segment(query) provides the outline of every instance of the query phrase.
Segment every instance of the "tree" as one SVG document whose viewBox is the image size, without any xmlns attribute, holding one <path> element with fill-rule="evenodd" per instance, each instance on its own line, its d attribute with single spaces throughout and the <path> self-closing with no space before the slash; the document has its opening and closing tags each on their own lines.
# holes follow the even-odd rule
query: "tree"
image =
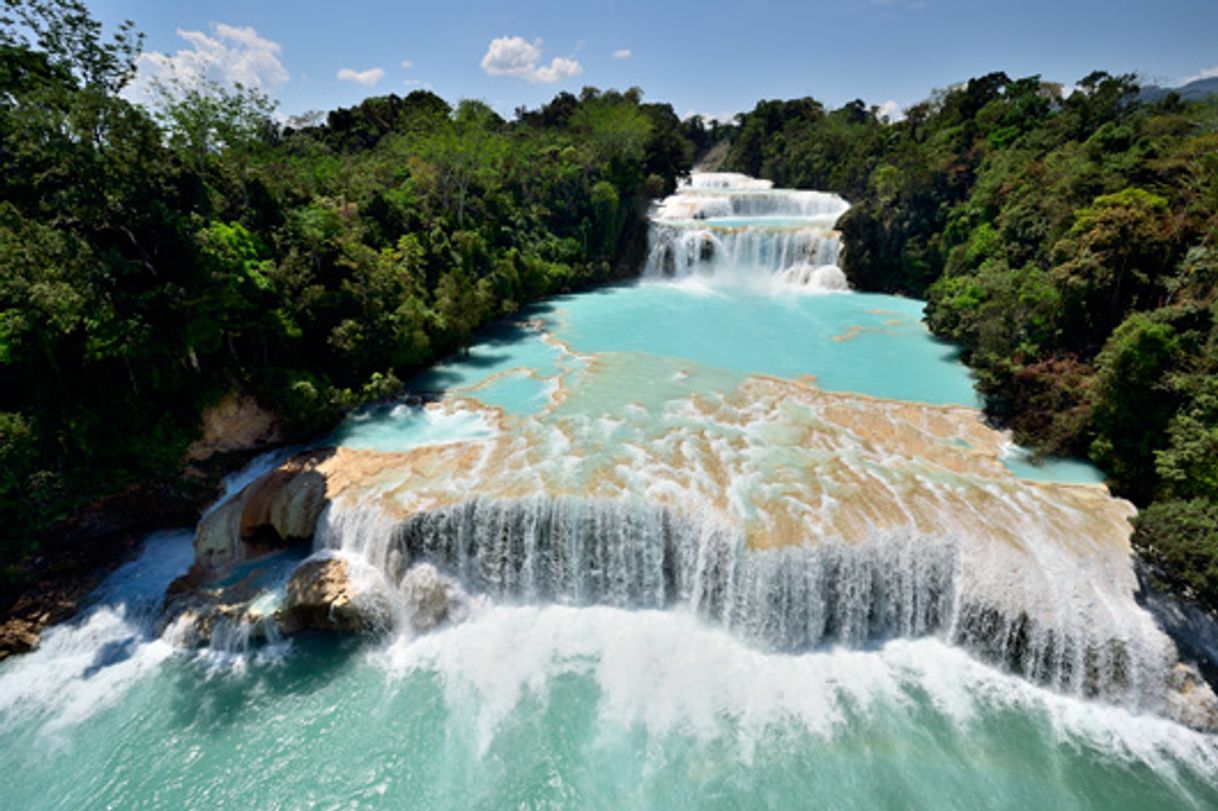
<svg viewBox="0 0 1218 811">
<path fill-rule="evenodd" d="M 5 0 L 7 14 L 0 18 L 0 44 L 21 45 L 24 50 L 42 52 L 51 64 L 65 69 L 79 85 L 98 88 L 110 95 L 118 93 L 134 77 L 144 35 L 136 32 L 132 20 L 123 21 L 109 41 L 104 40 L 102 23 L 92 18 L 83 0 Z M 34 35 L 31 41 L 25 32 Z"/>
<path fill-rule="evenodd" d="M 1117 193 L 1097 197 L 1092 205 L 1077 212 L 1070 233 L 1053 248 L 1060 261 L 1052 272 L 1062 292 L 1067 322 L 1071 324 L 1075 344 L 1081 348 L 1097 345 L 1108 335 L 1130 309 L 1153 307 L 1164 301 L 1169 270 L 1175 266 L 1173 224 L 1166 199 L 1132 186 Z"/>
</svg>

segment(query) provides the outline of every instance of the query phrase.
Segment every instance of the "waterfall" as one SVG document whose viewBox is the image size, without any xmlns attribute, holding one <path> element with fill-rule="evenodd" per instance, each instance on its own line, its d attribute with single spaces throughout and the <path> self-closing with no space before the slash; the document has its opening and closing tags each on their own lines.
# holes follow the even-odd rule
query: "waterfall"
<svg viewBox="0 0 1218 811">
<path fill-rule="evenodd" d="M 1099 698 L 1131 707 L 1159 709 L 1173 653 L 1158 634 L 1142 635 L 1134 622 L 1125 632 L 1079 623 L 1048 627 L 1025 612 L 1005 612 L 962 578 L 963 546 L 954 538 L 936 538 L 905 531 L 854 543 L 827 540 L 773 549 L 750 549 L 741 530 L 712 519 L 696 518 L 664 507 L 633 500 L 537 497 L 513 499 L 478 498 L 394 520 L 371 505 L 331 505 L 320 522 L 317 545 L 364 560 L 390 590 L 399 589 L 407 572 L 418 563 L 431 564 L 465 589 L 497 601 L 647 609 L 683 607 L 765 650 L 796 653 L 833 645 L 860 647 L 890 639 L 936 635 L 991 663 L 1065 693 Z"/>
<path fill-rule="evenodd" d="M 832 226 L 849 205 L 837 195 L 817 191 L 772 189 L 772 183 L 724 173 L 696 173 L 675 194 L 658 203 L 652 216 L 646 277 L 682 277 L 697 273 L 714 276 L 742 273 L 810 289 L 841 290 L 848 286 L 838 266 L 841 241 Z"/>
</svg>

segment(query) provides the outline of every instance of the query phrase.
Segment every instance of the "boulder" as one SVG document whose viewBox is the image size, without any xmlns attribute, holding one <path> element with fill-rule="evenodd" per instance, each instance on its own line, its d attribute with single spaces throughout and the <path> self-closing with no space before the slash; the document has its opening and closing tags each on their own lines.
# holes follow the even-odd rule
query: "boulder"
<svg viewBox="0 0 1218 811">
<path fill-rule="evenodd" d="M 0 661 L 15 653 L 23 653 L 34 649 L 39 645 L 41 633 L 44 623 L 23 618 L 11 618 L 0 624 Z"/>
<path fill-rule="evenodd" d="M 285 602 L 278 614 L 280 627 L 286 634 L 308 629 L 362 633 L 370 632 L 387 624 L 388 608 L 384 600 L 377 595 L 360 593 L 352 586 L 347 561 L 340 558 L 325 558 L 305 561 L 293 573 L 287 585 Z"/>
<path fill-rule="evenodd" d="M 256 449 L 279 443 L 282 439 L 279 422 L 274 414 L 262 408 L 252 396 L 230 393 L 215 405 L 205 409 L 202 415 L 202 436 L 189 447 L 187 454 L 189 462 L 202 462 L 216 455 Z"/>
<path fill-rule="evenodd" d="M 1193 668 L 1183 663 L 1177 663 L 1169 675 L 1168 716 L 1186 726 L 1204 732 L 1218 732 L 1218 698 L 1210 687 Z"/>
<path fill-rule="evenodd" d="M 221 588 L 191 587 L 186 576 L 176 579 L 167 591 L 165 605 L 158 627 L 158 633 L 165 635 L 176 644 L 187 648 L 207 643 L 212 640 L 213 632 L 222 622 L 235 626 L 251 619 L 248 608 L 259 591 L 249 579 Z"/>
<path fill-rule="evenodd" d="M 427 563 L 421 563 L 410 568 L 402 579 L 400 587 L 409 621 L 418 632 L 430 630 L 448 619 L 452 613 L 458 596 L 456 587 L 441 575 L 434 565 Z"/>
</svg>

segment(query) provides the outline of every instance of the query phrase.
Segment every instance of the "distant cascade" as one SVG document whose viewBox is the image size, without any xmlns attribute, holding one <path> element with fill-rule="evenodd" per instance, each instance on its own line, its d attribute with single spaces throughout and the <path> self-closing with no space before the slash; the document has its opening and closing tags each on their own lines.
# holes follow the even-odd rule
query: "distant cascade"
<svg viewBox="0 0 1218 811">
<path fill-rule="evenodd" d="M 536 497 L 520 499 L 475 499 L 395 520 L 370 507 L 331 505 L 319 526 L 318 545 L 362 558 L 403 601 L 402 579 L 418 563 L 432 564 L 470 592 L 503 601 L 655 609 L 686 605 L 700 616 L 769 651 L 799 652 L 829 645 L 861 646 L 888 639 L 937 635 L 1011 671 L 1066 693 L 1094 697 L 1136 708 L 1158 708 L 1172 657 L 1157 638 L 1142 638 L 1134 628 L 1122 637 L 1084 624 L 1042 628 L 1024 614 L 1009 617 L 961 587 L 961 545 L 954 539 L 893 532 L 858 544 L 825 539 L 773 549 L 748 550 L 742 531 L 713 520 L 694 519 L 665 507 L 633 501 Z"/>
<path fill-rule="evenodd" d="M 773 187 L 773 181 L 751 177 L 742 173 L 722 172 L 694 172 L 681 186 L 696 189 L 749 189 L 768 190 Z"/>
<path fill-rule="evenodd" d="M 819 191 L 772 189 L 772 183 L 729 173 L 696 173 L 676 193 L 657 204 L 652 219 L 649 256 L 644 276 L 655 278 L 677 278 L 698 274 L 713 276 L 757 276 L 807 288 L 829 290 L 845 289 L 842 273 L 815 274 L 815 269 L 839 266 L 840 238 L 832 227 L 849 206 L 840 196 Z"/>
</svg>

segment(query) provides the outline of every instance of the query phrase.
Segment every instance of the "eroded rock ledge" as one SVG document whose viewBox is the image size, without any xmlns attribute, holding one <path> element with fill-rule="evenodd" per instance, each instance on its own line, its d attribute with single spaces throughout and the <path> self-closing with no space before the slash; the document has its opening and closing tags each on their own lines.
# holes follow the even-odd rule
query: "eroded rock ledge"
<svg viewBox="0 0 1218 811">
<path fill-rule="evenodd" d="M 528 421 L 486 439 L 430 445 L 399 453 L 332 449 L 297 456 L 206 517 L 199 529 L 196 564 L 181 592 L 211 595 L 221 618 L 247 577 L 244 567 L 284 548 L 309 549 L 308 539 L 320 532 L 322 547 L 344 554 L 347 564 L 309 562 L 298 577 L 292 612 L 287 598 L 272 617 L 277 632 L 312 627 L 363 632 L 398 620 L 411 572 L 422 562 L 459 576 L 463 586 L 516 599 L 546 599 L 544 587 L 505 588 L 523 568 L 545 569 L 554 526 L 603 540 L 617 531 L 623 538 L 586 568 L 636 555 L 641 525 L 682 526 L 697 546 L 719 532 L 713 568 L 724 585 L 663 585 L 661 592 L 692 603 L 699 612 L 735 630 L 729 609 L 752 599 L 761 613 L 781 594 L 815 593 L 843 571 L 872 585 L 910 571 L 927 579 L 926 594 L 950 600 L 950 610 L 932 612 L 894 635 L 937 633 L 1002 667 L 1060 690 L 1157 712 L 1204 730 L 1218 729 L 1218 699 L 1190 668 L 1178 666 L 1176 648 L 1136 602 L 1127 519 L 1133 508 L 1098 487 L 1031 483 L 1014 478 L 1000 463 L 1004 437 L 981 424 L 971 409 L 888 402 L 824 392 L 802 383 L 752 377 L 731 395 L 699 398 L 639 418 L 631 440 L 607 442 L 593 432 L 604 429 L 577 416 Z M 659 538 L 646 564 L 659 566 L 653 584 L 681 565 L 670 538 Z M 350 565 L 369 566 L 387 592 L 388 606 L 356 588 Z M 451 599 L 436 590 L 432 624 L 444 621 Z M 767 572 L 751 579 L 756 595 L 742 592 L 741 568 Z M 587 601 L 591 592 L 575 589 L 557 599 Z M 853 586 L 833 594 L 858 595 Z"/>
</svg>

